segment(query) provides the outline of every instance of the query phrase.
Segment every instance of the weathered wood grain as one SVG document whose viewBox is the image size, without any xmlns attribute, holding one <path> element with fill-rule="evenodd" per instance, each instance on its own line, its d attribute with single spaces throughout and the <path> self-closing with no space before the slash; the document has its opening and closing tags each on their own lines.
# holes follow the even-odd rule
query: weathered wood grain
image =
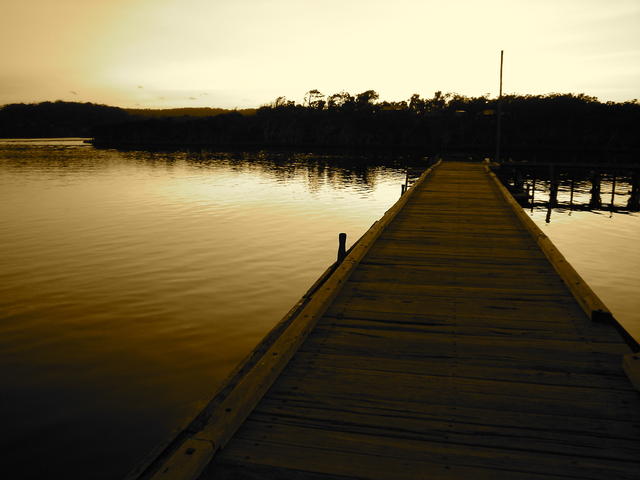
<svg viewBox="0 0 640 480">
<path fill-rule="evenodd" d="M 237 433 L 202 474 L 202 479 L 447 479 L 640 479 L 640 397 L 622 369 L 623 357 L 630 350 L 613 326 L 591 321 L 573 296 L 583 291 L 564 282 L 496 184 L 480 164 L 445 162 L 412 192 L 411 197 L 368 250 L 309 335 Z"/>
</svg>

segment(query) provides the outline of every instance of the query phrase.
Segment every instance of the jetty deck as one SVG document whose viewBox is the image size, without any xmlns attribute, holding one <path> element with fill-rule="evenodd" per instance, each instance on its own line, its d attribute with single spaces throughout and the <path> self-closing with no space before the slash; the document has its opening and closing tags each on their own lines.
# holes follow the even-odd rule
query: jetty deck
<svg viewBox="0 0 640 480">
<path fill-rule="evenodd" d="M 580 287 L 572 293 L 548 257 L 485 167 L 478 163 L 444 162 L 416 184 L 385 226 L 354 260 L 344 280 L 308 330 L 296 336 L 299 345 L 250 407 L 241 426 L 224 426 L 226 438 L 219 441 L 205 432 L 226 421 L 212 414 L 202 432 L 192 436 L 190 446 L 209 440 L 213 446 L 205 469 L 192 470 L 205 479 L 640 479 L 640 397 L 622 363 L 637 345 L 606 321 L 594 321 L 584 312 L 595 300 L 580 298 Z M 184 467 L 160 469 L 169 477 Z"/>
</svg>

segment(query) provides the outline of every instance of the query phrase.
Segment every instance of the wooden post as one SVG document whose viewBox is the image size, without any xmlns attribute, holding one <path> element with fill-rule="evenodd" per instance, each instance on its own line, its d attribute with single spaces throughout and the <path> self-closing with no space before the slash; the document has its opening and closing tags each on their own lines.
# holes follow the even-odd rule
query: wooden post
<svg viewBox="0 0 640 480">
<path fill-rule="evenodd" d="M 616 182 L 616 178 L 617 176 L 615 170 L 613 173 L 612 186 L 611 199 L 610 206 L 612 210 L 614 208 L 615 198 Z"/>
<path fill-rule="evenodd" d="M 549 168 L 550 182 L 549 204 L 549 208 L 554 208 L 557 204 L 557 199 L 559 182 L 554 165 L 550 164 Z"/>
<path fill-rule="evenodd" d="M 524 178 L 521 170 L 519 166 L 514 166 L 513 168 L 512 166 L 513 174 L 513 181 L 514 191 L 519 193 L 523 191 L 524 187 Z"/>
<path fill-rule="evenodd" d="M 601 175 L 599 171 L 595 170 L 592 173 L 590 181 L 591 181 L 592 185 L 590 193 L 591 193 L 591 199 L 590 197 L 589 207 L 593 209 L 597 209 L 601 208 L 602 204 L 600 195 L 601 187 Z"/>
<path fill-rule="evenodd" d="M 406 188 L 407 188 L 406 184 L 401 184 L 401 197 L 406 192 Z"/>
<path fill-rule="evenodd" d="M 627 207 L 632 211 L 640 211 L 640 171 L 635 169 L 632 173 L 631 182 L 631 187 L 630 196 L 627 203 Z"/>
<path fill-rule="evenodd" d="M 532 212 L 534 208 L 535 196 L 535 191 L 536 177 L 536 173 L 534 169 L 533 174 L 532 184 L 531 191 L 531 210 Z"/>
<path fill-rule="evenodd" d="M 570 186 L 570 207 L 571 211 L 573 209 L 573 205 L 574 189 L 575 181 L 573 175 L 574 174 L 572 174 Z"/>
<path fill-rule="evenodd" d="M 346 254 L 346 242 L 347 234 L 345 233 L 339 233 L 339 242 L 337 258 L 337 262 L 340 263 L 345 258 Z"/>
</svg>

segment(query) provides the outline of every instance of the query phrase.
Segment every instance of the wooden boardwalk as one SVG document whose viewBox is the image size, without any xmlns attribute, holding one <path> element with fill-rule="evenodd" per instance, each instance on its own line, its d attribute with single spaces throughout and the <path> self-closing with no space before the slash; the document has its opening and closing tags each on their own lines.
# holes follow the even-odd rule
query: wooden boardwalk
<svg viewBox="0 0 640 480">
<path fill-rule="evenodd" d="M 603 479 L 640 479 L 640 396 L 622 370 L 622 357 L 631 351 L 613 326 L 589 319 L 481 164 L 445 162 L 411 192 L 411 197 L 362 258 L 309 335 L 246 420 L 199 477 L 205 479 Z"/>
</svg>

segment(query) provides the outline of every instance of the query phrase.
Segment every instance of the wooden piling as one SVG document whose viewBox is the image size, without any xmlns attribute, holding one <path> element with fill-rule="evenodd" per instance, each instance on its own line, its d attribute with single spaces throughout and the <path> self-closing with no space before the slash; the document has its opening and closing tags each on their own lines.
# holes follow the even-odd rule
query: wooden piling
<svg viewBox="0 0 640 480">
<path fill-rule="evenodd" d="M 533 175 L 531 191 L 531 211 L 533 211 L 535 199 L 535 195 L 536 181 L 535 169 L 534 168 Z"/>
<path fill-rule="evenodd" d="M 346 254 L 346 244 L 347 234 L 345 233 L 339 233 L 339 243 L 337 257 L 337 262 L 340 263 L 345 258 Z"/>
<path fill-rule="evenodd" d="M 593 209 L 600 209 L 602 205 L 601 196 L 601 173 L 597 170 L 593 170 L 590 180 L 592 186 L 590 192 L 591 196 L 589 204 L 589 207 Z"/>
<path fill-rule="evenodd" d="M 571 175 L 570 186 L 570 210 L 573 210 L 573 202 L 574 194 L 575 180 L 573 175 Z"/>
<path fill-rule="evenodd" d="M 629 193 L 629 198 L 627 203 L 627 207 L 632 211 L 640 211 L 640 170 L 634 169 L 631 178 L 631 190 Z"/>
</svg>

